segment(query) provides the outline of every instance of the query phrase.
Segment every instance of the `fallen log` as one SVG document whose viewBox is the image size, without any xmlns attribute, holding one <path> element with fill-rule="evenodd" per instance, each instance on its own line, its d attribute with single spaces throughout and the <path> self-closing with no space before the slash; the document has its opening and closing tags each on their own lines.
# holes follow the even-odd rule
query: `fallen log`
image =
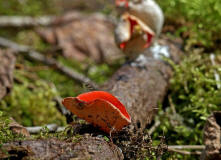
<svg viewBox="0 0 221 160">
<path fill-rule="evenodd" d="M 162 60 L 159 53 L 152 54 L 151 49 L 141 58 L 139 58 L 133 62 L 128 63 L 124 65 L 112 76 L 108 82 L 101 87 L 101 89 L 106 90 L 118 97 L 121 102 L 125 105 L 132 118 L 132 126 L 144 128 L 151 122 L 157 112 L 156 109 L 159 103 L 162 103 L 163 99 L 166 95 L 169 84 L 169 80 L 172 75 L 172 69 L 166 62 Z M 39 155 L 46 155 L 43 151 L 47 149 L 50 154 L 54 149 L 53 153 L 56 154 L 57 158 L 61 159 L 66 156 L 78 159 L 87 159 L 89 153 L 89 158 L 96 159 L 117 159 L 115 160 L 123 159 L 118 147 L 111 142 L 104 141 L 104 139 L 97 139 L 97 137 L 92 137 L 93 132 L 98 132 L 93 127 L 89 130 L 84 128 L 86 124 L 81 124 L 77 130 L 79 130 L 78 134 L 84 135 L 90 133 L 91 135 L 86 138 L 82 138 L 76 143 L 71 143 L 67 145 L 66 142 L 58 142 L 63 144 L 58 146 L 64 146 L 64 152 L 60 152 L 62 147 L 56 147 L 58 140 L 31 140 L 32 143 L 25 148 L 23 144 L 29 143 L 30 140 L 23 141 L 19 143 L 17 142 L 12 142 L 4 145 L 3 149 L 9 152 L 8 156 L 14 153 L 11 148 L 22 147 L 22 151 L 26 153 L 26 158 L 38 158 Z M 167 56 L 177 64 L 180 60 L 182 53 L 176 43 L 165 37 L 158 41 L 162 45 L 166 45 L 168 50 Z M 41 157 L 41 159 L 48 159 L 51 157 Z M 161 48 L 160 53 L 166 55 L 163 52 Z M 120 149 L 125 153 L 125 148 Z M 44 150 L 40 148 L 44 146 Z M 41 143 L 47 144 L 45 146 Z M 91 148 L 93 150 L 91 155 Z M 69 152 L 66 151 L 67 147 Z M 84 146 L 82 150 L 81 146 Z"/>
<path fill-rule="evenodd" d="M 143 128 L 151 122 L 158 106 L 158 104 L 162 102 L 167 92 L 169 85 L 169 80 L 172 75 L 172 70 L 170 66 L 166 63 L 160 57 L 156 56 L 157 52 L 154 56 L 150 49 L 142 58 L 130 63 L 126 64 L 119 69 L 112 77 L 103 87 L 106 90 L 110 92 L 118 98 L 126 107 L 128 111 L 132 118 L 132 123 L 137 124 Z M 170 54 L 169 57 L 176 63 L 178 63 L 180 58 L 182 54 L 181 52 L 172 41 L 165 37 L 158 41 L 160 45 L 165 45 L 169 47 L 168 50 Z"/>
<path fill-rule="evenodd" d="M 108 159 L 115 160 L 119 160 L 123 159 L 123 156 L 119 149 L 114 145 L 112 145 L 104 140 L 104 139 L 93 137 L 86 135 L 85 136 L 79 137 L 79 139 L 74 141 L 76 141 L 77 142 L 67 141 L 63 141 L 55 139 L 46 139 L 30 140 L 8 143 L 3 146 L 6 151 L 9 151 L 7 155 L 4 151 L 5 150 L 0 150 L 0 158 L 23 159 L 52 159 L 56 160 L 65 159 L 72 159 L 70 158 L 81 160 L 91 159 L 96 160 L 104 160 Z"/>
</svg>

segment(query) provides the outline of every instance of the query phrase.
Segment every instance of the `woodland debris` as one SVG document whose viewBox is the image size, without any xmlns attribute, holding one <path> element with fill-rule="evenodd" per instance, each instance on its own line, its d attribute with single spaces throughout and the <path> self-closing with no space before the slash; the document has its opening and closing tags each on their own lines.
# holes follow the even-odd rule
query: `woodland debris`
<svg viewBox="0 0 221 160">
<path fill-rule="evenodd" d="M 28 16 L 0 16 L 0 27 L 28 27 L 41 26 L 45 26 L 49 25 L 54 21 L 55 17 L 51 16 L 32 17 Z"/>
<path fill-rule="evenodd" d="M 203 137 L 205 146 L 205 150 L 203 152 L 201 156 L 201 160 L 215 160 L 213 159 L 220 160 L 221 158 L 221 111 L 215 111 L 217 112 L 212 112 L 214 113 L 210 116 L 208 118 L 204 128 L 204 133 Z"/>
<path fill-rule="evenodd" d="M 29 132 L 31 134 L 36 134 L 40 132 L 40 131 L 44 129 L 44 127 L 42 126 L 35 126 L 33 127 L 26 127 L 26 128 Z M 57 124 L 51 124 L 44 126 L 47 127 L 47 128 L 49 132 L 53 132 L 57 131 L 58 127 Z"/>
<path fill-rule="evenodd" d="M 84 61 L 90 58 L 96 62 L 100 63 L 104 62 L 111 63 L 123 56 L 120 51 L 116 46 L 113 33 L 114 27 L 113 23 L 106 17 L 100 14 L 85 15 L 78 12 L 70 12 L 60 17 L 57 17 L 54 22 L 50 27 L 43 27 L 36 30 L 42 38 L 49 43 L 55 45 L 59 46 L 63 51 L 63 55 L 67 58 L 72 58 L 78 61 Z"/>
<path fill-rule="evenodd" d="M 168 149 L 193 149 L 191 150 L 196 149 L 201 150 L 205 149 L 205 146 L 203 145 L 170 145 L 169 144 Z"/>
<path fill-rule="evenodd" d="M 117 147 L 111 143 L 99 138 L 91 137 L 87 135 L 80 137 L 67 141 L 63 141 L 55 139 L 51 139 L 43 140 L 45 139 L 33 140 L 27 140 L 16 142 L 7 143 L 3 145 L 4 150 L 10 154 L 4 154 L 3 150 L 0 150 L 0 156 L 11 159 L 40 159 L 44 160 L 51 159 L 72 159 L 70 158 L 81 160 L 91 159 L 96 160 L 104 160 L 108 159 L 115 160 L 123 160 L 123 156 L 118 147 Z"/>
<path fill-rule="evenodd" d="M 184 150 L 174 149 L 170 149 L 168 148 L 169 153 L 170 152 L 174 152 L 184 155 L 201 155 L 202 152 L 198 151 L 192 151 L 192 152 Z"/>
<path fill-rule="evenodd" d="M 160 125 L 161 124 L 159 120 L 157 120 L 152 127 L 148 130 L 148 134 L 151 135 L 153 134 L 151 133 L 155 133 L 154 132 Z"/>
<path fill-rule="evenodd" d="M 12 54 L 12 50 L 4 50 L 0 49 L 0 100 L 7 94 L 9 93 L 12 88 L 13 82 L 13 72 L 15 64 L 16 59 L 13 53 Z"/>
<path fill-rule="evenodd" d="M 9 129 L 15 134 L 19 134 L 25 137 L 30 137 L 30 134 L 28 130 L 23 126 L 19 124 L 12 118 L 10 118 Z"/>
<path fill-rule="evenodd" d="M 220 77 L 216 70 L 214 70 L 214 75 L 215 79 L 217 82 L 217 87 L 219 90 L 221 86 L 220 81 Z M 210 55 L 210 59 L 213 66 L 217 65 L 216 64 L 216 60 L 215 62 L 216 57 L 214 53 L 211 53 Z"/>
<path fill-rule="evenodd" d="M 27 55 L 30 59 L 41 62 L 54 68 L 58 70 L 67 76 L 76 81 L 80 83 L 88 83 L 92 86 L 96 88 L 97 88 L 97 85 L 87 77 L 77 72 L 70 68 L 63 65 L 54 59 L 52 58 L 47 57 L 40 53 L 29 47 L 24 45 L 20 45 L 16 43 L 2 37 L 0 37 L 0 46 L 9 48 L 15 51 L 16 52 L 27 53 L 24 55 Z"/>
<path fill-rule="evenodd" d="M 202 153 L 201 149 L 202 150 L 206 148 L 205 147 L 204 145 L 169 145 L 171 146 L 167 146 L 169 152 L 174 152 L 185 155 L 201 155 Z M 197 150 L 195 151 L 187 151 L 187 149 L 190 150 Z"/>
<path fill-rule="evenodd" d="M 65 129 L 65 127 L 60 127 L 56 124 L 49 124 L 45 126 L 40 126 L 26 127 L 24 128 L 31 134 L 37 134 L 41 132 L 42 131 L 47 128 L 47 132 L 51 132 L 49 133 L 64 131 Z"/>
</svg>

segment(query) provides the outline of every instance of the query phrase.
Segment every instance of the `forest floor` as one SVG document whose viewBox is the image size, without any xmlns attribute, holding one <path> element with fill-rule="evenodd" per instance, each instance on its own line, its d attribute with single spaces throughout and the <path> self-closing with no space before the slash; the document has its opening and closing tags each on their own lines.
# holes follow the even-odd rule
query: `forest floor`
<svg viewBox="0 0 221 160">
<path fill-rule="evenodd" d="M 72 96 L 74 97 L 84 92 L 88 91 L 87 82 L 95 86 L 102 86 L 125 62 L 125 58 L 119 51 L 114 44 L 112 29 L 114 25 L 92 14 L 98 12 L 108 17 L 110 21 L 117 15 L 112 1 L 101 1 L 97 0 L 92 3 L 87 1 L 37 0 L 13 0 L 9 1 L 0 0 L 0 36 L 22 46 L 17 46 L 16 60 L 12 58 L 6 65 L 6 71 L 14 81 L 13 85 L 9 84 L 5 93 L 0 91 L 0 124 L 0 147 L 9 142 L 28 139 L 23 136 L 14 134 L 10 128 L 11 118 L 24 127 L 43 126 L 37 134 L 33 134 L 28 143 L 33 143 L 31 139 L 43 139 L 41 143 L 49 143 L 47 139 L 56 138 L 62 141 L 53 140 L 53 144 L 63 145 L 63 140 L 77 142 L 83 138 L 89 141 L 96 141 L 96 139 L 90 139 L 86 136 L 81 136 L 81 131 L 69 127 L 67 123 L 68 118 L 63 115 L 60 102 L 61 98 Z M 221 99 L 220 81 L 221 71 L 220 67 L 221 61 L 221 31 L 221 14 L 219 10 L 220 3 L 213 0 L 206 1 L 200 0 L 194 0 L 190 2 L 174 0 L 157 1 L 165 13 L 165 22 L 162 35 L 176 42 L 184 53 L 179 64 L 168 60 L 164 60 L 171 65 L 173 73 L 169 82 L 169 87 L 163 101 L 158 104 L 158 112 L 154 117 L 152 123 L 148 125 L 145 131 L 134 134 L 124 131 L 125 137 L 111 137 L 98 131 L 93 132 L 96 136 L 103 135 L 103 139 L 107 142 L 113 141 L 119 148 L 129 147 L 123 151 L 126 160 L 131 157 L 135 159 L 155 159 L 160 156 L 164 159 L 198 159 L 205 146 L 203 137 L 205 124 L 209 116 L 216 111 L 220 111 Z M 61 24 L 59 27 L 43 26 L 28 24 L 20 26 L 11 22 L 3 24 L 1 17 L 6 16 L 18 16 L 22 17 L 29 16 L 36 17 L 47 16 L 61 16 L 55 23 Z M 67 128 L 61 132 L 51 133 L 48 124 L 55 124 L 59 129 Z M 95 26 L 95 28 L 85 27 L 87 32 L 81 32 L 80 22 L 86 26 Z M 79 24 L 63 26 L 70 21 L 79 21 Z M 74 116 L 74 123 L 79 124 L 85 123 Z M 89 39 L 90 43 L 80 44 L 85 38 Z M 89 34 L 93 29 L 98 31 L 98 35 Z M 34 51 L 38 52 L 31 57 L 27 52 Z M 220 114 L 214 114 L 217 121 L 221 119 Z M 90 131 L 92 126 L 87 126 L 84 132 Z M 14 71 L 10 74 L 10 65 L 14 66 Z M 88 24 L 85 19 L 92 17 Z M 71 73 L 66 72 L 66 68 L 71 69 Z M 42 59 L 38 54 L 47 57 Z M 64 145 L 74 147 L 69 143 Z M 151 136 L 147 133 L 151 129 Z M 5 50 L 5 45 L 0 51 Z M 107 144 L 102 141 L 103 146 Z M 0 40 L 0 47 L 3 41 Z M 75 46 L 71 46 L 74 41 Z M 103 45 L 98 45 L 101 41 Z M 107 46 L 112 49 L 107 50 Z M 71 33 L 67 32 L 70 28 Z M 66 43 L 61 42 L 65 39 Z"/>
</svg>

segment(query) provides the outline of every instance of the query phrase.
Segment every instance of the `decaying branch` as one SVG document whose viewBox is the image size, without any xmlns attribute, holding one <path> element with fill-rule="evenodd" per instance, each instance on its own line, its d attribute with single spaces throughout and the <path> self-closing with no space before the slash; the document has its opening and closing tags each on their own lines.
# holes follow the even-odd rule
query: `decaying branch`
<svg viewBox="0 0 221 160">
<path fill-rule="evenodd" d="M 0 46 L 10 48 L 17 52 L 28 53 L 27 56 L 32 59 L 53 67 L 63 73 L 67 76 L 76 81 L 80 83 L 88 83 L 92 86 L 96 88 L 97 88 L 97 85 L 88 78 L 81 74 L 73 70 L 72 69 L 65 66 L 55 60 L 55 59 L 47 57 L 41 54 L 33 49 L 29 47 L 24 45 L 20 45 L 16 43 L 6 39 L 2 37 L 0 37 Z"/>
<path fill-rule="evenodd" d="M 125 105 L 131 116 L 134 123 L 143 128 L 151 122 L 153 118 L 159 103 L 162 102 L 169 86 L 169 80 L 172 75 L 172 71 L 171 67 L 160 58 L 160 54 L 156 53 L 152 54 L 151 49 L 146 53 L 146 55 L 139 58 L 136 61 L 123 65 L 112 77 L 103 87 L 103 89 L 107 90 L 117 97 Z M 167 46 L 168 48 L 169 56 L 173 61 L 178 62 L 180 57 L 182 54 L 173 42 L 167 38 L 165 37 L 159 40 L 159 44 L 163 47 Z"/>
<path fill-rule="evenodd" d="M 90 159 L 97 160 L 105 160 L 109 159 L 114 160 L 123 160 L 123 156 L 119 149 L 114 145 L 107 142 L 103 139 L 99 138 L 91 137 L 88 135 L 84 135 L 86 136 L 81 136 L 75 139 L 67 141 L 54 139 L 50 139 L 44 140 L 45 139 L 33 140 L 28 140 L 8 143 L 3 145 L 4 150 L 0 150 L 0 158 L 11 159 L 46 159 L 44 160 L 53 159 L 73 159 L 86 160 Z M 5 153 L 7 151 L 12 154 Z"/>
<path fill-rule="evenodd" d="M 30 134 L 37 134 L 38 133 L 46 127 L 47 127 L 48 131 L 51 132 L 53 132 L 62 131 L 66 128 L 57 126 L 57 124 L 48 124 L 50 125 L 43 126 L 39 126 L 29 127 L 25 127 Z"/>
</svg>

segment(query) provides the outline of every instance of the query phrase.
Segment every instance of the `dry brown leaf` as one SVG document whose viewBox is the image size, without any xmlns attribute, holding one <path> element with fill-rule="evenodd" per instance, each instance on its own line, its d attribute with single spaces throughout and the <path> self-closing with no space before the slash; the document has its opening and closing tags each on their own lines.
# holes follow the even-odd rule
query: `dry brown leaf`
<svg viewBox="0 0 221 160">
<path fill-rule="evenodd" d="M 11 90 L 13 81 L 13 72 L 15 64 L 15 61 L 16 59 L 14 55 L 11 50 L 0 50 L 0 100 Z"/>
<path fill-rule="evenodd" d="M 10 118 L 11 122 L 9 123 L 9 127 L 11 131 L 15 134 L 19 134 L 25 136 L 25 137 L 29 137 L 30 135 L 30 134 L 27 129 L 23 126 L 19 124 L 12 118 Z"/>
<path fill-rule="evenodd" d="M 87 58 L 90 58 L 99 63 L 106 62 L 110 63 L 117 59 L 121 57 L 122 55 L 120 51 L 117 47 L 115 43 L 113 32 L 115 26 L 103 16 L 99 14 L 87 15 L 80 14 L 79 12 L 70 12 L 61 17 L 57 18 L 54 23 L 51 27 L 43 28 L 39 28 L 37 31 L 43 39 L 52 44 L 57 45 L 63 50 L 63 55 L 67 58 L 72 58 L 79 61 L 83 61 Z"/>
</svg>

